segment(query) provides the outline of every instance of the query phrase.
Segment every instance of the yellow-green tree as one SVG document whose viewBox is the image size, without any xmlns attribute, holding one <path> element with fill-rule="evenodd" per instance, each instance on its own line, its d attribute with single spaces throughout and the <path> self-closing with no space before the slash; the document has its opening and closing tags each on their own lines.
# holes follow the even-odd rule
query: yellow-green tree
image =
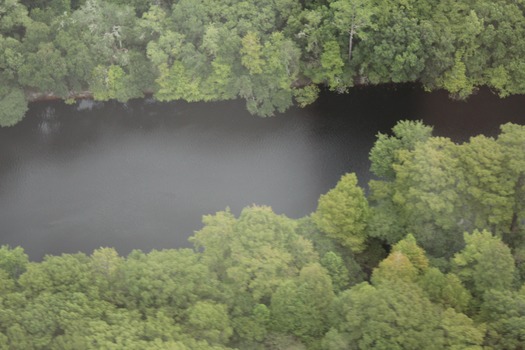
<svg viewBox="0 0 525 350">
<path fill-rule="evenodd" d="M 366 227 L 369 214 L 369 210 L 368 203 L 363 191 L 357 184 L 357 178 L 354 173 L 344 175 L 337 184 L 336 187 L 320 197 L 316 212 L 312 214 L 312 218 L 321 231 L 341 244 L 354 252 L 360 252 L 365 249 L 367 236 L 366 233 Z"/>
</svg>

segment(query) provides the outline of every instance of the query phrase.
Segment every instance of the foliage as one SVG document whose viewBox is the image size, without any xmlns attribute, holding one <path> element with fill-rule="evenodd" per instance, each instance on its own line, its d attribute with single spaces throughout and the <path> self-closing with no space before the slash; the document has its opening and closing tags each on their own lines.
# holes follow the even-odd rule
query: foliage
<svg viewBox="0 0 525 350">
<path fill-rule="evenodd" d="M 481 136 L 474 137 L 468 142 L 458 146 L 446 138 L 430 136 L 431 129 L 421 124 L 401 122 L 394 128 L 395 136 L 390 137 L 380 134 L 376 144 L 371 152 L 372 170 L 384 180 L 370 182 L 371 193 L 370 200 L 372 206 L 368 232 L 370 236 L 380 238 L 393 245 L 408 232 L 412 233 L 422 247 L 434 258 L 449 257 L 464 247 L 462 232 L 485 229 L 514 242 L 517 248 L 521 243 L 521 226 L 519 218 L 523 218 L 523 167 L 520 160 L 522 146 L 521 128 L 509 124 L 501 127 L 511 133 L 508 138 L 504 131 L 497 140 Z"/>
<path fill-rule="evenodd" d="M 409 234 L 406 238 L 402 240 L 395 244 L 392 248 L 392 252 L 399 252 L 406 256 L 413 266 L 420 271 L 425 271 L 428 267 L 429 263 L 427 257 L 425 256 L 425 252 L 422 248 L 418 246 L 416 241 L 413 235 Z"/>
<path fill-rule="evenodd" d="M 66 99 L 81 91 L 90 90 L 99 100 L 116 99 L 123 102 L 152 91 L 158 100 L 212 101 L 239 98 L 245 99 L 248 111 L 261 116 L 271 116 L 294 105 L 304 106 L 316 100 L 320 84 L 342 94 L 355 84 L 421 82 L 427 90 L 446 89 L 453 98 L 466 99 L 482 85 L 489 86 L 503 96 L 525 93 L 524 54 L 525 18 L 523 2 L 457 1 L 411 1 L 391 2 L 380 0 L 286 0 L 254 2 L 222 1 L 124 0 L 3 0 L 0 4 L 0 77 L 6 91 L 31 91 L 51 94 Z M 2 125 L 12 125 L 23 115 L 20 109 Z M 10 93 L 4 92 L 2 99 Z"/>
<path fill-rule="evenodd" d="M 491 290 L 486 293 L 480 312 L 480 321 L 488 323 L 487 344 L 494 349 L 518 349 L 525 344 L 524 336 L 525 316 L 525 311 L 523 307 L 525 300 L 525 295 L 523 287 L 521 292 Z"/>
<path fill-rule="evenodd" d="M 23 92 L 19 89 L 8 90 L 3 95 L 0 87 L 0 126 L 4 127 L 7 126 L 12 126 L 22 120 L 28 108 L 28 104 Z"/>
<path fill-rule="evenodd" d="M 323 256 L 320 262 L 321 264 L 327 271 L 330 276 L 333 287 L 334 292 L 340 292 L 348 288 L 350 281 L 349 272 L 344 263 L 343 259 L 337 254 L 331 251 Z"/>
<path fill-rule="evenodd" d="M 271 318 L 272 328 L 278 332 L 293 334 L 306 343 L 310 342 L 314 339 L 319 338 L 326 332 L 329 318 L 328 312 L 332 300 L 334 296 L 332 289 L 332 285 L 327 271 L 317 264 L 304 267 L 297 278 L 286 282 L 279 287 L 272 297 L 271 306 Z"/>
<path fill-rule="evenodd" d="M 188 309 L 188 315 L 189 333 L 194 334 L 195 338 L 205 340 L 211 344 L 225 344 L 231 336 L 233 331 L 229 324 L 229 319 L 226 305 L 212 303 L 204 301 L 199 301 Z"/>
<path fill-rule="evenodd" d="M 346 174 L 341 178 L 336 187 L 320 197 L 317 210 L 312 216 L 314 221 L 321 231 L 326 233 L 330 237 L 335 239 L 342 245 L 350 249 L 354 252 L 360 252 L 364 250 L 366 239 L 366 223 L 369 213 L 368 203 L 361 188 L 357 186 L 357 177 L 353 174 Z"/>
<path fill-rule="evenodd" d="M 269 207 L 249 206 L 237 218 L 228 210 L 204 217 L 204 227 L 191 238 L 196 249 L 133 252 L 124 258 L 111 248 L 98 248 L 91 256 L 72 254 L 45 257 L 42 262 L 30 262 L 21 248 L 0 247 L 0 348 L 17 349 L 315 349 L 482 349 L 520 349 L 524 347 L 525 314 L 523 289 L 525 236 L 525 127 L 512 124 L 503 125 L 497 139 L 479 136 L 459 145 L 444 137 L 432 137 L 432 128 L 417 122 L 399 122 L 390 135 L 380 134 L 370 153 L 371 170 L 381 180 L 371 182 L 368 200 L 353 173 L 343 176 L 337 186 L 319 199 L 318 207 L 311 217 L 295 220 L 274 213 Z M 2 0 L 0 6 L 0 126 L 14 126 L 27 113 L 27 94 L 46 93 L 67 99 L 84 90 L 90 90 L 96 99 L 126 101 L 152 91 L 158 100 L 210 101 L 243 98 L 250 113 L 269 117 L 292 106 L 313 103 L 322 85 L 341 93 L 355 84 L 421 82 L 428 90 L 444 88 L 455 98 L 464 99 L 486 84 L 503 96 L 525 92 L 525 6 L 523 1 L 478 1 L 286 0 L 249 2 L 198 0 L 107 0 Z"/>
<path fill-rule="evenodd" d="M 432 127 L 426 126 L 420 121 L 400 121 L 392 128 L 393 136 L 379 133 L 373 147 L 370 152 L 371 170 L 376 176 L 392 180 L 395 176 L 393 165 L 399 162 L 399 152 L 403 150 L 414 150 L 417 144 L 428 140 L 432 135 Z"/>
<path fill-rule="evenodd" d="M 460 252 L 455 255 L 453 261 L 455 270 L 458 276 L 472 293 L 479 296 L 485 292 L 492 289 L 497 290 L 508 290 L 512 286 L 514 278 L 515 263 L 510 250 L 499 238 L 495 237 L 488 231 L 475 231 L 471 234 L 465 233 L 464 237 L 466 244 L 465 248 Z"/>
<path fill-rule="evenodd" d="M 472 297 L 468 290 L 463 285 L 457 275 L 451 273 L 445 274 L 438 269 L 433 267 L 427 270 L 418 280 L 417 282 L 424 291 L 429 299 L 434 302 L 442 305 L 446 308 L 452 308 L 459 312 L 467 312 Z"/>
<path fill-rule="evenodd" d="M 28 257 L 24 252 L 22 248 L 18 247 L 12 249 L 8 246 L 4 245 L 0 247 L 0 269 L 4 270 L 10 277 L 17 280 L 19 276 L 26 271 L 29 262 Z"/>
<path fill-rule="evenodd" d="M 363 283 L 342 294 L 334 304 L 337 315 L 337 319 L 332 329 L 323 340 L 324 349 L 422 349 L 465 348 L 481 350 L 483 335 L 467 316 L 450 311 L 444 312 L 431 303 L 414 284 L 382 284 L 376 287 Z"/>
<path fill-rule="evenodd" d="M 383 180 L 373 182 L 370 205 L 354 174 L 344 175 L 335 188 L 320 198 L 318 210 L 309 217 L 294 219 L 275 214 L 270 207 L 253 205 L 244 209 L 237 218 L 229 209 L 203 217 L 204 226 L 190 239 L 195 249 L 169 249 L 145 253 L 135 250 L 124 258 L 111 248 L 98 248 L 89 256 L 82 253 L 47 256 L 40 262 L 30 262 L 22 248 L 0 247 L 0 349 L 189 349 L 216 350 L 239 349 L 269 350 L 424 349 L 521 349 L 525 344 L 525 288 L 522 270 L 523 262 L 524 127 L 512 124 L 504 125 L 497 139 L 478 136 L 460 145 L 430 135 L 431 129 L 420 123 L 400 123 L 392 137 L 379 136 L 375 155 L 386 154 Z M 471 233 L 458 234 L 469 227 Z"/>
<path fill-rule="evenodd" d="M 312 103 L 317 99 L 319 92 L 319 88 L 315 85 L 308 85 L 302 88 L 294 89 L 293 92 L 295 100 L 300 107 L 304 107 Z"/>
</svg>

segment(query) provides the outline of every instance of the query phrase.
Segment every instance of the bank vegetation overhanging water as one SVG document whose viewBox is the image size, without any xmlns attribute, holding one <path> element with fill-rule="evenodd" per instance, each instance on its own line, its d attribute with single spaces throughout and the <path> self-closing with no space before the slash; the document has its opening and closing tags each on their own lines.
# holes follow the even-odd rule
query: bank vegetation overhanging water
<svg viewBox="0 0 525 350">
<path fill-rule="evenodd" d="M 357 84 L 419 82 L 427 89 L 446 89 L 455 98 L 466 98 L 479 86 L 488 86 L 502 96 L 524 93 L 525 19 L 523 1 L 449 1 L 319 0 L 294 0 L 251 2 L 192 0 L 170 1 L 135 0 L 130 2 L 118 0 L 81 0 L 47 1 L 7 0 L 1 6 L 0 47 L 0 126 L 15 125 L 24 115 L 32 93 L 57 96 L 69 102 L 80 92 L 89 91 L 95 100 L 115 99 L 121 101 L 143 96 L 143 91 L 151 91 L 158 100 L 214 101 L 243 98 L 250 113 L 267 116 L 296 104 L 302 106 L 316 100 L 320 84 L 340 93 Z"/>
</svg>

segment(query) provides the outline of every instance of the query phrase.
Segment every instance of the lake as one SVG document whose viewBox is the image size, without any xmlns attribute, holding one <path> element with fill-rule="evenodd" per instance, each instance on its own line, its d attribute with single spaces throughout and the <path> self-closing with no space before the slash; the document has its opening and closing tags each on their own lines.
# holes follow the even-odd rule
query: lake
<svg viewBox="0 0 525 350">
<path fill-rule="evenodd" d="M 509 121 L 525 124 L 525 96 L 500 99 L 484 88 L 466 102 L 451 101 L 445 92 L 426 93 L 411 84 L 395 87 L 388 86 L 357 88 L 344 95 L 324 93 L 316 103 L 304 109 L 294 108 L 283 114 L 270 118 L 255 117 L 246 112 L 243 100 L 212 103 L 159 103 L 146 99 L 127 103 L 80 101 L 71 106 L 58 102 L 31 103 L 26 119 L 14 127 L 0 129 L 0 244 L 22 245 L 32 260 L 39 260 L 46 254 L 84 252 L 88 254 L 100 246 L 112 246 L 124 255 L 135 249 L 143 250 L 188 247 L 187 238 L 201 227 L 201 217 L 229 207 L 237 216 L 243 207 L 253 204 L 269 205 L 278 213 L 297 218 L 315 211 L 318 196 L 332 188 L 345 172 L 356 172 L 363 188 L 370 179 L 368 153 L 378 132 L 387 132 L 400 119 L 420 119 L 435 127 L 435 135 L 451 137 L 455 142 L 461 142 L 476 134 L 497 135 L 499 125 Z"/>
</svg>

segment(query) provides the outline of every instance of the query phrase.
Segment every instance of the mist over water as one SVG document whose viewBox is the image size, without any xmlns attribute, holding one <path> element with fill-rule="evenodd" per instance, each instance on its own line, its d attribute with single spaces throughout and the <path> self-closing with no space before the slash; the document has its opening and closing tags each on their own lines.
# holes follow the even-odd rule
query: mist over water
<svg viewBox="0 0 525 350">
<path fill-rule="evenodd" d="M 187 238 L 202 227 L 201 217 L 229 207 L 237 216 L 243 207 L 253 204 L 271 205 L 275 212 L 297 218 L 315 211 L 318 197 L 334 186 L 342 174 L 355 171 L 364 187 L 370 178 L 368 154 L 378 132 L 387 132 L 400 119 L 421 119 L 434 127 L 436 135 L 451 137 L 455 142 L 461 142 L 476 134 L 497 135 L 499 125 L 509 121 L 525 124 L 525 96 L 500 99 L 487 90 L 482 90 L 466 102 L 451 101 L 443 92 L 428 94 L 413 86 L 396 87 L 356 88 L 346 95 L 325 94 L 313 105 L 305 109 L 293 108 L 284 114 L 271 118 L 260 118 L 247 114 L 243 101 L 191 104 L 182 102 L 158 103 L 151 100 L 138 100 L 126 104 L 80 101 L 70 107 L 60 102 L 32 103 L 27 118 L 15 127 L 0 129 L 0 244 L 22 245 L 32 259 L 37 260 L 46 254 L 74 253 L 80 251 L 88 253 L 101 246 L 113 246 L 123 255 L 134 249 L 144 250 L 188 247 Z"/>
</svg>

